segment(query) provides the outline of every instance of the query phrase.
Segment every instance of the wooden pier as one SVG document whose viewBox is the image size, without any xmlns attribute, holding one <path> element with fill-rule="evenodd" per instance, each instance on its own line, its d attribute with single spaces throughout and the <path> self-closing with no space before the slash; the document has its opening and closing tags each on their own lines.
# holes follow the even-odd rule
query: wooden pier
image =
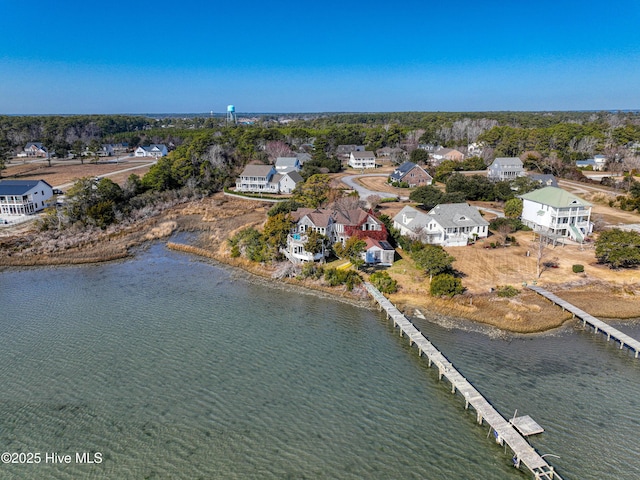
<svg viewBox="0 0 640 480">
<path fill-rule="evenodd" d="M 572 313 L 574 317 L 578 317 L 582 322 L 584 326 L 588 325 L 593 328 L 594 333 L 602 332 L 607 337 L 607 341 L 612 339 L 620 344 L 621 351 L 625 347 L 635 353 L 635 358 L 639 358 L 640 346 L 640 342 L 625 334 L 587 313 L 575 306 L 563 300 L 552 293 L 540 287 L 531 285 L 528 288 L 543 296 L 563 309 Z"/>
<path fill-rule="evenodd" d="M 394 326 L 399 328 L 401 336 L 406 335 L 411 346 L 416 345 L 419 355 L 427 355 L 429 368 L 434 364 L 438 369 L 438 377 L 441 381 L 443 377 L 451 384 L 452 395 L 459 391 L 465 401 L 465 410 L 472 406 L 476 413 L 476 419 L 479 424 L 486 422 L 490 427 L 496 442 L 502 445 L 508 445 L 514 453 L 513 462 L 518 469 L 522 464 L 530 470 L 536 480 L 563 480 L 560 476 L 527 441 L 510 422 L 505 419 L 482 395 L 424 335 L 385 297 L 374 287 L 370 283 L 365 283 L 365 287 L 381 308 L 387 312 L 387 318 L 391 318 Z"/>
</svg>

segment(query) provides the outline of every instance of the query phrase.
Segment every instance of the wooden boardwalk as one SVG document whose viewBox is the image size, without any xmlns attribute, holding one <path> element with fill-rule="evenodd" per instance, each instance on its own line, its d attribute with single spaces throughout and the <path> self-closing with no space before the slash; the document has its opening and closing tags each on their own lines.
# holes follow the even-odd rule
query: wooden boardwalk
<svg viewBox="0 0 640 480">
<path fill-rule="evenodd" d="M 612 339 L 620 344 L 620 349 L 626 347 L 633 352 L 635 352 L 635 358 L 639 358 L 640 346 L 640 342 L 578 308 L 568 302 L 563 300 L 552 293 L 538 286 L 529 285 L 528 288 L 543 296 L 559 306 L 564 310 L 571 312 L 574 317 L 578 317 L 583 323 L 584 326 L 588 325 L 592 327 L 595 333 L 601 332 L 607 336 L 607 341 Z"/>
<path fill-rule="evenodd" d="M 545 460 L 527 441 L 482 395 L 424 335 L 387 299 L 374 287 L 368 283 L 364 284 L 371 295 L 392 320 L 394 326 L 399 328 L 400 334 L 408 337 L 410 345 L 416 345 L 419 355 L 427 355 L 429 368 L 434 364 L 438 369 L 438 376 L 440 380 L 444 377 L 451 385 L 451 393 L 459 392 L 465 400 L 465 410 L 472 406 L 476 412 L 476 417 L 479 424 L 485 422 L 489 424 L 496 440 L 501 445 L 507 444 L 514 453 L 514 465 L 519 468 L 522 463 L 528 468 L 537 480 L 563 480 Z"/>
</svg>

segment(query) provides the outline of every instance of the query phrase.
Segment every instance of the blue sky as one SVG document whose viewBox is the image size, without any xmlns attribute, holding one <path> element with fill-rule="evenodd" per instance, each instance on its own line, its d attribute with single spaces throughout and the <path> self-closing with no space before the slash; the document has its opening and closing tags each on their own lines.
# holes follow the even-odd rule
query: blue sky
<svg viewBox="0 0 640 480">
<path fill-rule="evenodd" d="M 0 0 L 0 114 L 223 112 L 228 104 L 235 104 L 238 112 L 432 111 L 640 109 L 640 2 L 636 0 L 601 1 L 547 0 L 524 2 L 517 0 L 400 1 L 396 2 L 333 0 L 321 2 L 264 1 L 126 0 L 97 1 L 59 0 Z"/>
</svg>

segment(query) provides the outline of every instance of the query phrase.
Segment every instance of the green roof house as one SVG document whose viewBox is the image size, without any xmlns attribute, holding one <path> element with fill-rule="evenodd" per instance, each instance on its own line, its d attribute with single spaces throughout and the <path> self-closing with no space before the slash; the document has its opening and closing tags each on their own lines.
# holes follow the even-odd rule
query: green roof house
<svg viewBox="0 0 640 480">
<path fill-rule="evenodd" d="M 560 188 L 554 187 L 545 187 L 519 196 L 523 201 L 522 221 L 534 230 L 553 238 L 567 237 L 581 243 L 592 231 L 593 225 L 590 220 L 591 204 L 577 196 Z"/>
</svg>

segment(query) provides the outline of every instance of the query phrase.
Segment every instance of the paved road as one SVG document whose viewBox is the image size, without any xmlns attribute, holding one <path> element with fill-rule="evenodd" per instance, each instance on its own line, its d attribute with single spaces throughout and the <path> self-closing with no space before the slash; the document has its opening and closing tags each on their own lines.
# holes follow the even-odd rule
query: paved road
<svg viewBox="0 0 640 480">
<path fill-rule="evenodd" d="M 408 199 L 409 196 L 403 197 L 393 193 L 374 191 L 368 189 L 359 183 L 357 179 L 365 177 L 380 177 L 387 178 L 389 174 L 387 173 L 384 174 L 380 173 L 378 174 L 369 174 L 353 175 L 342 177 L 341 181 L 354 190 L 357 191 L 361 199 L 365 200 L 372 195 L 376 195 L 382 198 L 389 198 Z"/>
<path fill-rule="evenodd" d="M 131 171 L 142 168 L 149 167 L 157 163 L 157 159 L 153 161 L 148 163 L 141 164 L 131 167 L 126 168 L 112 172 L 100 175 L 100 177 L 108 177 L 117 175 L 121 173 Z M 56 189 L 63 189 L 71 187 L 75 182 L 71 182 L 53 187 Z"/>
</svg>

